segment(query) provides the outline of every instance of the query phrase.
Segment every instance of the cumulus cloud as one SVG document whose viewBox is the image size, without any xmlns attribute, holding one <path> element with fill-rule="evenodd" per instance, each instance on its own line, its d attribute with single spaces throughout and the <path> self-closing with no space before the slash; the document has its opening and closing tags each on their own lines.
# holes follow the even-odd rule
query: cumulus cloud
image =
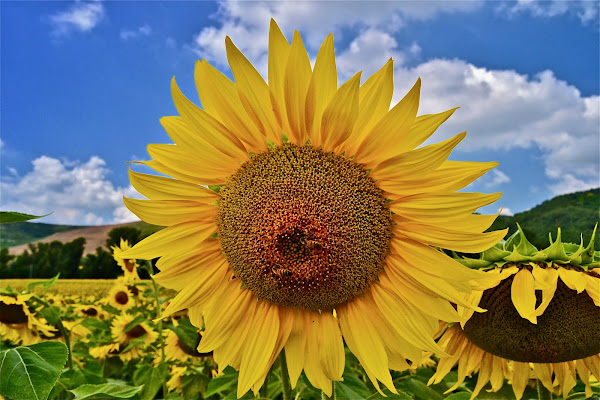
<svg viewBox="0 0 600 400">
<path fill-rule="evenodd" d="M 582 0 L 584 1 L 568 0 L 569 1 L 561 0 L 519 0 L 515 3 L 501 3 L 497 8 L 498 11 L 510 17 L 521 14 L 526 13 L 535 17 L 540 17 L 549 18 L 569 14 L 575 15 L 580 19 L 582 23 L 586 24 L 597 20 L 599 12 L 600 3 L 596 1 Z"/>
<path fill-rule="evenodd" d="M 151 34 L 151 29 L 149 25 L 145 24 L 141 26 L 134 30 L 129 30 L 127 29 L 121 30 L 120 34 L 120 38 L 125 41 L 139 38 L 143 36 L 147 36 Z"/>
<path fill-rule="evenodd" d="M 220 5 L 216 18 L 220 22 L 220 27 L 212 26 L 203 28 L 194 38 L 192 48 L 198 56 L 226 66 L 226 56 L 223 43 L 226 35 L 230 36 L 234 42 L 258 68 L 261 72 L 265 71 L 268 31 L 268 24 L 264 22 L 274 18 L 287 37 L 291 36 L 293 29 L 300 29 L 307 47 L 317 49 L 326 35 L 332 31 L 336 36 L 336 40 L 344 40 L 348 28 L 390 32 L 394 32 L 401 28 L 407 19 L 422 20 L 431 18 L 441 13 L 460 12 L 469 12 L 481 6 L 482 2 L 476 1 L 449 2 L 445 1 L 428 1 L 426 5 L 422 3 L 405 1 L 397 2 L 383 1 L 361 2 L 346 2 L 341 8 L 339 2 L 296 2 L 292 1 L 264 2 L 224 1 Z"/>
<path fill-rule="evenodd" d="M 102 3 L 98 1 L 92 2 L 76 2 L 67 9 L 50 16 L 49 20 L 52 27 L 52 36 L 59 37 L 67 36 L 74 31 L 87 32 L 97 26 L 104 17 L 105 13 L 104 7 Z"/>
<path fill-rule="evenodd" d="M 514 215 L 510 208 L 506 207 L 502 207 L 504 208 L 499 209 L 500 215 L 508 216 L 512 216 Z"/>
<path fill-rule="evenodd" d="M 122 196 L 134 197 L 138 196 L 136 191 L 131 187 L 115 187 L 108 178 L 110 172 L 107 168 L 104 160 L 96 156 L 91 157 L 87 162 L 71 164 L 49 156 L 41 156 L 33 161 L 33 170 L 22 176 L 2 177 L 0 185 L 2 196 L 0 209 L 16 211 L 37 215 L 41 215 L 53 212 L 51 216 L 45 217 L 44 222 L 66 224 L 91 225 L 134 221 L 138 219 L 123 206 Z"/>
</svg>

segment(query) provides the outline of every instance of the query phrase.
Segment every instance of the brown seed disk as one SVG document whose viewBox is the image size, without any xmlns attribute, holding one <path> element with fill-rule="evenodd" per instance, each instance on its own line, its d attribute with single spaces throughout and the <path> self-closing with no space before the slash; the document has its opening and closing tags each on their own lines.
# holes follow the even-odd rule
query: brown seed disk
<svg viewBox="0 0 600 400">
<path fill-rule="evenodd" d="M 7 304 L 1 301 L 0 302 L 0 322 L 6 324 L 20 324 L 28 322 L 28 317 L 25 313 L 23 309 L 23 305 L 17 304 Z"/>
<path fill-rule="evenodd" d="M 129 299 L 129 297 L 127 293 L 123 291 L 120 291 L 115 294 L 115 300 L 118 304 L 125 305 L 128 303 Z"/>
<path fill-rule="evenodd" d="M 126 331 L 126 336 L 131 339 L 134 339 L 142 336 L 147 333 L 146 329 L 141 325 L 136 325 L 136 326 L 127 332 Z"/>
<path fill-rule="evenodd" d="M 548 307 L 541 316 L 537 318 L 537 324 L 533 324 L 519 315 L 511 301 L 511 286 L 513 277 L 504 280 L 496 287 L 485 291 L 479 306 L 489 311 L 482 313 L 475 313 L 465 325 L 464 332 L 471 342 L 489 353 L 514 361 L 540 363 L 556 363 L 585 358 L 600 353 L 600 309 L 585 292 L 579 294 L 566 286 L 559 278 L 556 291 Z M 537 302 L 536 307 L 541 303 L 541 291 L 536 291 Z"/>
<path fill-rule="evenodd" d="M 309 146 L 284 145 L 252 157 L 250 161 L 241 166 L 221 189 L 217 220 L 220 243 L 235 276 L 260 299 L 264 299 L 276 304 L 312 310 L 326 310 L 350 300 L 361 293 L 378 277 L 389 249 L 392 222 L 391 215 L 381 191 L 363 167 L 342 156 L 337 156 Z"/>
</svg>

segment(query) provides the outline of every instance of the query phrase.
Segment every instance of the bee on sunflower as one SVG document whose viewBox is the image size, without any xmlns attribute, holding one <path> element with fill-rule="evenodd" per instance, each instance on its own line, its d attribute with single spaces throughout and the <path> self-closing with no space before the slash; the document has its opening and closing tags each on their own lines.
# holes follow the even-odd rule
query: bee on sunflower
<svg viewBox="0 0 600 400">
<path fill-rule="evenodd" d="M 529 242 L 519 225 L 519 230 L 511 237 L 482 253 L 479 259 L 465 258 L 458 260 L 467 266 L 484 270 L 497 279 L 494 284 L 475 290 L 468 296 L 487 312 L 477 313 L 458 307 L 465 320 L 459 324 L 455 324 L 446 331 L 438 343 L 450 357 L 440 359 L 437 371 L 429 383 L 439 383 L 454 365 L 458 364 L 459 380 L 451 390 L 461 385 L 467 375 L 479 371 L 477 384 L 473 393 L 473 399 L 489 381 L 492 391 L 498 391 L 506 378 L 512 381 L 512 387 L 516 397 L 520 399 L 529 380 L 535 378 L 550 391 L 566 397 L 576 384 L 578 376 L 584 383 L 587 397 L 592 395 L 590 379 L 600 379 L 600 289 L 600 252 L 593 250 L 597 225 L 587 246 L 571 244 L 562 242 L 560 227 L 554 242 L 550 234 L 550 246 L 540 251 Z"/>
<path fill-rule="evenodd" d="M 481 252 L 499 241 L 507 231 L 484 232 L 497 216 L 475 215 L 473 211 L 498 199 L 501 194 L 456 193 L 497 164 L 446 160 L 452 150 L 465 136 L 464 132 L 444 142 L 418 148 L 455 110 L 417 116 L 421 80 L 390 110 L 393 88 L 393 60 L 361 84 L 360 72 L 338 87 L 333 35 L 327 36 L 312 66 L 298 31 L 290 44 L 272 19 L 269 34 L 268 83 L 227 37 L 225 43 L 234 83 L 204 60 L 196 63 L 195 79 L 203 109 L 190 102 L 172 80 L 172 95 L 180 116 L 163 117 L 160 121 L 175 144 L 149 144 L 148 151 L 153 160 L 141 162 L 167 177 L 130 172 L 131 184 L 149 200 L 124 199 L 126 206 L 144 221 L 166 227 L 119 255 L 132 260 L 158 258 L 156 282 L 179 292 L 166 309 L 164 317 L 187 308 L 193 325 L 206 328 L 197 352 L 212 352 L 221 370 L 230 365 L 239 371 L 238 398 L 251 389 L 257 393 L 281 351 L 282 370 L 289 372 L 293 388 L 303 370 L 313 385 L 331 396 L 333 381 L 341 381 L 345 358 L 343 339 L 359 360 L 378 391 L 380 382 L 396 393 L 389 369 L 403 370 L 422 359 L 422 351 L 442 352 L 433 339 L 441 320 L 453 322 L 462 320 L 452 303 L 481 310 L 463 299 L 473 282 L 490 279 L 487 273 L 469 269 L 434 248 L 438 247 L 467 252 Z"/>
</svg>

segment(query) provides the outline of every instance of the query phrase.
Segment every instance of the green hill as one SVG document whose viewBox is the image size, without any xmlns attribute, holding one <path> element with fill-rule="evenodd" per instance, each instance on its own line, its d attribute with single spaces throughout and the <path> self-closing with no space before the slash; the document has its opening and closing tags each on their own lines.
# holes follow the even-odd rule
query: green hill
<svg viewBox="0 0 600 400">
<path fill-rule="evenodd" d="M 61 225 L 42 223 L 20 222 L 19 223 L 1 224 L 0 227 L 0 248 L 10 247 L 28 243 L 44 238 L 58 232 L 62 232 L 74 229 L 82 228 L 86 226 Z"/>
<path fill-rule="evenodd" d="M 499 216 L 489 230 L 509 228 L 509 235 L 516 231 L 516 223 L 518 222 L 525 232 L 530 242 L 540 248 L 547 247 L 549 243 L 548 233 L 552 233 L 553 239 L 556 238 L 557 227 L 561 228 L 563 242 L 580 243 L 582 233 L 586 246 L 596 223 L 600 222 L 600 188 L 585 191 L 561 195 L 548 200 L 525 212 L 517 213 L 513 216 Z M 595 248 L 600 250 L 600 231 L 595 240 Z"/>
</svg>

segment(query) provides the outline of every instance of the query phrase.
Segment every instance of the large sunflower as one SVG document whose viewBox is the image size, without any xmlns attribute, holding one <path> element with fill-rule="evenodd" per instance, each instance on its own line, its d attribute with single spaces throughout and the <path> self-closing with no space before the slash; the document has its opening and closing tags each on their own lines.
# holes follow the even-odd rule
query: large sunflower
<svg viewBox="0 0 600 400">
<path fill-rule="evenodd" d="M 500 243 L 482 254 L 478 260 L 468 259 L 461 260 L 465 265 L 487 269 L 489 274 L 497 277 L 497 281 L 484 290 L 474 290 L 469 296 L 488 312 L 477 313 L 457 307 L 466 320 L 450 327 L 441 338 L 439 344 L 451 356 L 440 360 L 437 371 L 429 383 L 439 383 L 455 364 L 459 365 L 457 387 L 474 371 L 480 372 L 473 397 L 490 381 L 493 392 L 499 390 L 505 378 L 510 379 L 516 398 L 520 399 L 529 380 L 536 378 L 548 389 L 566 397 L 576 384 L 578 375 L 586 386 L 586 395 L 591 397 L 590 376 L 600 379 L 600 267 L 600 254 L 594 250 L 595 230 L 588 246 L 562 243 L 560 227 L 555 241 L 546 249 L 539 250 L 529 242 L 519 226 L 519 231 L 505 242 Z"/>
<path fill-rule="evenodd" d="M 447 141 L 413 150 L 425 141 L 455 110 L 417 117 L 421 81 L 391 110 L 393 64 L 392 59 L 361 85 L 360 72 L 338 87 L 332 34 L 326 38 L 312 67 L 298 31 L 290 45 L 272 20 L 269 37 L 268 84 L 227 37 L 227 54 L 235 83 L 204 61 L 196 63 L 195 78 L 203 109 L 190 102 L 172 80 L 172 94 L 180 116 L 163 117 L 160 121 L 175 144 L 150 144 L 147 149 L 153 159 L 142 163 L 172 178 L 129 172 L 132 185 L 150 200 L 124 199 L 128 208 L 146 222 L 167 226 L 120 256 L 147 259 L 160 257 L 156 279 L 162 285 L 180 291 L 164 313 L 168 315 L 188 307 L 192 324 L 206 328 L 198 352 L 212 352 L 221 369 L 229 365 L 239 370 L 238 396 L 250 390 L 258 391 L 278 354 L 284 349 L 293 386 L 303 369 L 311 383 L 331 395 L 331 381 L 341 380 L 344 367 L 344 339 L 379 391 L 378 380 L 395 392 L 389 369 L 407 369 L 407 360 L 421 361 L 422 350 L 441 352 L 432 338 L 438 328 L 438 320 L 460 321 L 451 302 L 470 307 L 459 293 L 470 291 L 470 281 L 488 278 L 484 272 L 472 271 L 436 250 L 433 246 L 474 253 L 489 248 L 506 234 L 502 231 L 482 233 L 496 217 L 472 214 L 475 210 L 498 199 L 499 194 L 455 193 L 497 164 L 445 161 L 453 148 L 466 136 L 464 132 Z"/>
</svg>

